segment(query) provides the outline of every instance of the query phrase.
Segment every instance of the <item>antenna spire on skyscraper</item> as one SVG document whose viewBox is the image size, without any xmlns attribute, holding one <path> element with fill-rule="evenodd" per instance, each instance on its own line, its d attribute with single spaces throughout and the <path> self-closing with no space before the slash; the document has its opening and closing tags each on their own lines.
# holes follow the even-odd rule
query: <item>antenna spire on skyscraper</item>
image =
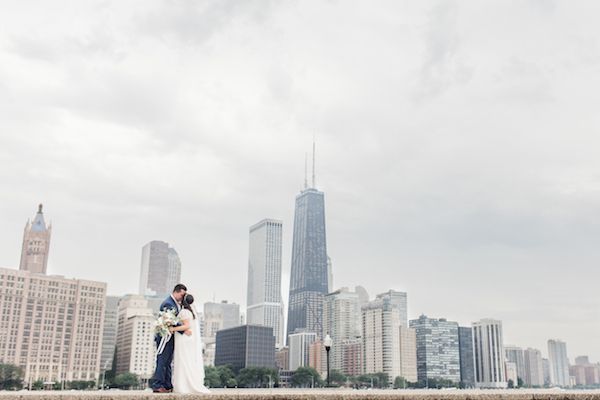
<svg viewBox="0 0 600 400">
<path fill-rule="evenodd" d="M 315 139 L 313 135 L 313 149 L 312 168 L 312 187 L 315 188 L 316 188 L 315 166 L 315 158 L 316 150 Z"/>
<path fill-rule="evenodd" d="M 308 187 L 308 170 L 307 163 L 308 155 L 309 154 L 305 153 L 305 172 L 304 189 L 307 189 Z"/>
</svg>

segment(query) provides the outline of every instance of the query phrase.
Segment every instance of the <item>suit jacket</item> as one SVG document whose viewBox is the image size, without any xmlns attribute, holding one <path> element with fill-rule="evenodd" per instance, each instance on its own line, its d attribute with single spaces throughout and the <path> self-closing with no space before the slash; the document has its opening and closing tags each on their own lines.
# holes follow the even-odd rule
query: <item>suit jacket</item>
<svg viewBox="0 0 600 400">
<path fill-rule="evenodd" d="M 171 296 L 169 296 L 161 303 L 160 307 L 160 311 L 172 310 L 176 312 L 176 314 L 179 310 L 178 306 Z"/>
<path fill-rule="evenodd" d="M 179 308 L 177 304 L 171 296 L 169 296 L 161 303 L 160 308 L 161 312 L 169 310 L 173 310 L 176 314 L 179 312 Z M 156 334 L 158 335 L 155 335 L 155 340 L 158 344 L 159 343 L 161 339 L 160 335 Z M 179 331 L 180 334 L 183 334 L 183 331 Z M 182 324 L 180 323 L 175 326 L 179 326 Z"/>
</svg>

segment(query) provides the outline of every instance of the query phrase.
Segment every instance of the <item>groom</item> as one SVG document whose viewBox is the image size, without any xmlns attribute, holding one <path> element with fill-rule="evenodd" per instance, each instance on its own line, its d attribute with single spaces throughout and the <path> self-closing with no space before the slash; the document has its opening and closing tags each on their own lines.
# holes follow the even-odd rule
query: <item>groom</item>
<svg viewBox="0 0 600 400">
<path fill-rule="evenodd" d="M 154 393 L 167 393 L 171 392 L 173 388 L 172 383 L 172 369 L 171 365 L 173 360 L 174 344 L 175 340 L 171 337 L 164 347 L 163 351 L 157 355 L 155 373 L 152 382 L 152 388 Z M 181 303 L 187 291 L 186 285 L 178 284 L 174 288 L 172 294 L 164 300 L 160 307 L 160 311 L 173 310 L 177 313 L 181 310 Z M 162 338 L 158 333 L 155 337 L 155 341 L 158 349 L 161 342 Z"/>
</svg>

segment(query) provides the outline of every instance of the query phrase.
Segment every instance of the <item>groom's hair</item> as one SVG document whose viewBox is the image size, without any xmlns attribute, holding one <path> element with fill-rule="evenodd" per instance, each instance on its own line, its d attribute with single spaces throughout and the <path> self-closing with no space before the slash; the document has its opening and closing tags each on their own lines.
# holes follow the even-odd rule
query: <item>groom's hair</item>
<svg viewBox="0 0 600 400">
<path fill-rule="evenodd" d="M 173 290 L 174 294 L 176 292 L 184 291 L 187 291 L 187 287 L 185 285 L 181 284 L 177 284 L 174 288 Z"/>
</svg>

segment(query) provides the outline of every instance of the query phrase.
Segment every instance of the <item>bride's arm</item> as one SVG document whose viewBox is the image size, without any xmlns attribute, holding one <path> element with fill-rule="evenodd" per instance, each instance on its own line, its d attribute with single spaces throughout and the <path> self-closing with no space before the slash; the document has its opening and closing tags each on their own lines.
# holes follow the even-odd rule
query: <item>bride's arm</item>
<svg viewBox="0 0 600 400">
<path fill-rule="evenodd" d="M 174 326 L 169 328 L 170 332 L 172 333 L 180 331 L 185 331 L 189 329 L 190 327 L 190 323 L 189 319 L 186 319 L 181 321 L 182 323 L 182 325 L 178 326 Z"/>
</svg>

